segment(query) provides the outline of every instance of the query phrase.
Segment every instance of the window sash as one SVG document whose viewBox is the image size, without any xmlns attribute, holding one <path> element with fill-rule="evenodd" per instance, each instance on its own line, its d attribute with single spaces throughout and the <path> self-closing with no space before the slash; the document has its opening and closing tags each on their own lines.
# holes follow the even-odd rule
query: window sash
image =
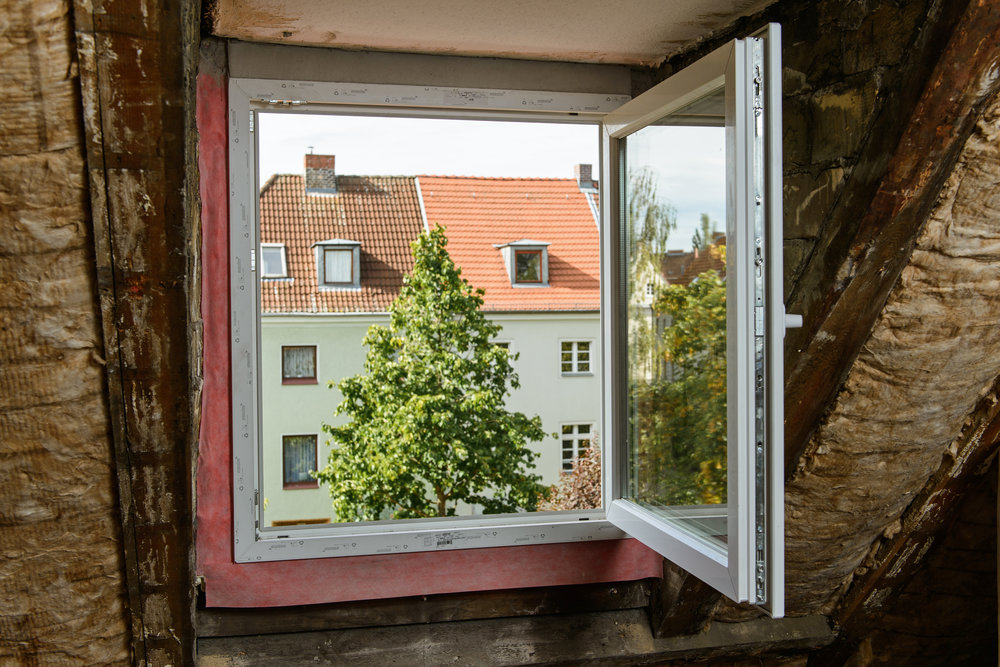
<svg viewBox="0 0 1000 667">
<path fill-rule="evenodd" d="M 543 282 L 542 269 L 542 251 L 538 250 L 515 250 L 514 254 L 515 274 L 515 282 L 522 284 L 538 284 Z"/>
<path fill-rule="evenodd" d="M 783 481 L 781 336 L 784 328 L 781 291 L 780 36 L 778 25 L 771 25 L 760 38 L 732 41 L 606 117 L 602 182 L 610 185 L 602 193 L 602 208 L 613 218 L 604 226 L 603 261 L 604 342 L 612 352 L 606 355 L 604 373 L 611 383 L 605 395 L 605 428 L 610 444 L 605 490 L 610 521 L 734 600 L 755 602 L 777 617 L 783 615 Z M 727 91 L 727 243 L 727 286 L 730 329 L 727 333 L 728 408 L 729 412 L 728 506 L 707 506 L 677 509 L 673 513 L 655 512 L 625 498 L 628 431 L 624 407 L 627 393 L 625 267 L 620 255 L 627 242 L 621 211 L 624 206 L 624 166 L 629 136 L 725 83 Z M 707 540 L 689 525 L 717 525 L 720 520 L 728 526 L 726 547 Z M 755 378 L 765 380 L 760 392 Z"/>
</svg>

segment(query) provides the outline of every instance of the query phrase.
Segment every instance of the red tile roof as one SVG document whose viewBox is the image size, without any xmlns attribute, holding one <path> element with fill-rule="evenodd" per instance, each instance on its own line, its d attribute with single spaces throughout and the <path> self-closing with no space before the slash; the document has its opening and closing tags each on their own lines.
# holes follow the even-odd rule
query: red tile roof
<svg viewBox="0 0 1000 667">
<path fill-rule="evenodd" d="M 262 312 L 268 313 L 315 312 L 381 312 L 386 310 L 401 288 L 403 276 L 412 269 L 410 244 L 424 228 L 413 177 L 375 177 L 337 176 L 338 195 L 305 195 L 303 175 L 275 175 L 262 187 L 260 197 L 261 242 L 266 243 L 282 243 L 286 245 L 289 279 L 266 279 L 262 281 Z M 361 290 L 319 290 L 315 254 L 312 243 L 335 238 L 361 242 L 360 266 Z"/>
<path fill-rule="evenodd" d="M 668 284 L 675 284 L 685 286 L 689 285 L 697 276 L 706 271 L 714 270 L 724 277 L 726 266 L 716 249 L 726 245 L 726 239 L 724 234 L 717 234 L 708 248 L 700 250 L 696 249 L 688 252 L 680 251 L 671 251 L 661 257 L 661 272 Z"/>
<path fill-rule="evenodd" d="M 428 224 L 445 226 L 451 256 L 471 284 L 486 290 L 484 309 L 493 311 L 582 310 L 600 310 L 599 243 L 597 223 L 586 192 L 581 191 L 575 179 L 540 179 L 421 176 L 418 178 Z M 549 287 L 512 287 L 498 245 L 528 239 L 548 243 Z"/>
</svg>

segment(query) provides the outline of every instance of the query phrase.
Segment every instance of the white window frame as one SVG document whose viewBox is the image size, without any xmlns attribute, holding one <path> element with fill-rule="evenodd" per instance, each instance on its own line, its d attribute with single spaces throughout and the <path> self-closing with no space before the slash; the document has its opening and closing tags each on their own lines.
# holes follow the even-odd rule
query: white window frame
<svg viewBox="0 0 1000 667">
<path fill-rule="evenodd" d="M 594 339 L 590 339 L 572 338 L 574 339 L 560 339 L 559 343 L 558 356 L 560 375 L 564 377 L 581 376 L 590 376 L 594 375 L 596 346 Z M 579 349 L 579 343 L 586 343 L 588 346 L 588 370 L 580 370 Z M 563 361 L 562 356 L 564 353 L 563 346 L 567 344 L 571 344 L 571 370 L 568 371 L 563 369 Z"/>
<path fill-rule="evenodd" d="M 264 527 L 261 504 L 263 483 L 259 376 L 260 342 L 259 286 L 252 257 L 259 231 L 259 181 L 257 175 L 257 115 L 273 109 L 290 112 L 542 121 L 592 124 L 597 142 L 602 116 L 630 98 L 617 94 L 569 93 L 396 85 L 312 82 L 235 78 L 229 81 L 230 274 L 232 363 L 233 492 L 234 560 L 239 563 L 417 551 L 428 551 L 626 538 L 624 533 L 605 520 L 603 510 L 590 510 L 338 524 L 298 527 L 291 536 L 287 527 Z M 397 106 L 397 100 L 406 100 L 406 106 Z"/>
<path fill-rule="evenodd" d="M 776 25 L 765 43 L 737 39 L 623 107 L 624 95 L 446 88 L 418 86 L 313 82 L 234 78 L 229 83 L 230 211 L 234 560 L 239 563 L 416 551 L 524 545 L 635 536 L 734 599 L 762 604 L 774 616 L 783 615 L 783 475 L 781 445 L 782 412 L 780 399 L 767 404 L 767 455 L 751 466 L 752 452 L 742 449 L 729 461 L 739 474 L 771 481 L 767 489 L 738 482 L 739 505 L 752 504 L 753 493 L 766 493 L 768 539 L 766 596 L 758 595 L 750 584 L 755 561 L 745 538 L 749 525 L 731 526 L 729 535 L 740 543 L 737 551 L 722 555 L 651 519 L 621 499 L 624 441 L 621 420 L 621 347 L 619 280 L 615 279 L 618 240 L 616 168 L 619 142 L 632 131 L 690 100 L 705 83 L 706 72 L 728 68 L 742 72 L 743 95 L 753 79 L 753 61 L 745 53 L 755 49 L 772 81 L 780 81 L 780 43 Z M 286 528 L 262 528 L 259 358 L 260 334 L 259 287 L 253 257 L 258 238 L 259 184 L 257 176 L 257 114 L 277 108 L 293 112 L 513 119 L 604 124 L 602 135 L 602 226 L 602 363 L 606 380 L 603 416 L 597 428 L 604 448 L 604 495 L 607 511 L 597 510 L 342 524 L 298 528 L 292 536 Z M 767 264 L 769 305 L 757 331 L 771 332 L 767 342 L 769 384 L 780 396 L 782 309 L 779 241 Z M 780 86 L 767 85 L 765 90 L 768 159 L 780 175 Z M 766 207 L 771 215 L 768 239 L 780 239 L 781 178 L 767 184 Z M 750 337 L 755 309 L 741 309 L 741 337 Z M 742 120 L 752 125 L 753 111 Z M 762 478 L 760 460 L 767 461 Z M 597 350 L 591 344 L 591 364 Z"/>
<path fill-rule="evenodd" d="M 278 243 L 260 243 L 260 254 L 262 271 L 261 274 L 262 278 L 273 279 L 288 278 L 287 250 L 284 244 Z M 280 249 L 280 259 L 281 271 L 278 273 L 265 273 L 263 269 L 265 264 L 264 259 L 264 251 L 271 249 Z"/>
<path fill-rule="evenodd" d="M 592 422 L 568 422 L 560 424 L 559 440 L 560 452 L 560 468 L 561 472 L 572 472 L 573 465 L 568 470 L 564 468 L 566 460 L 564 456 L 566 449 L 563 442 L 568 436 L 562 431 L 567 427 L 572 427 L 573 431 L 570 437 L 573 441 L 571 462 L 577 459 L 580 455 L 581 449 L 579 445 L 580 436 L 579 427 L 586 426 L 590 428 L 587 438 L 591 444 L 588 446 L 593 446 L 593 437 L 596 425 Z"/>
</svg>

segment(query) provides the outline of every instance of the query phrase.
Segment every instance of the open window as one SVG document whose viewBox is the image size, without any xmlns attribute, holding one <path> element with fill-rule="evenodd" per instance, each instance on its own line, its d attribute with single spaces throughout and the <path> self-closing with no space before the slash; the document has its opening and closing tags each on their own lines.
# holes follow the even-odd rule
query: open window
<svg viewBox="0 0 1000 667">
<path fill-rule="evenodd" d="M 604 540 L 632 535 L 734 599 L 763 605 L 774 615 L 782 615 L 781 338 L 784 326 L 781 295 L 780 72 L 777 27 L 763 36 L 734 41 L 631 102 L 613 95 L 232 79 L 229 89 L 231 314 L 234 560 L 238 563 Z M 362 300 L 379 291 L 369 270 L 369 242 L 356 236 L 322 236 L 312 241 L 311 257 L 300 262 L 289 249 L 292 268 L 315 262 L 317 299 L 301 298 L 293 314 L 279 308 L 282 285 L 264 285 L 252 259 L 261 252 L 258 152 L 262 116 L 279 113 L 515 121 L 590 125 L 602 147 L 601 174 L 584 190 L 573 180 L 594 232 L 595 189 L 601 193 L 599 335 L 558 335 L 545 345 L 548 359 L 559 349 L 561 374 L 548 373 L 564 387 L 584 385 L 586 377 L 563 379 L 562 374 L 593 375 L 600 388 L 600 414 L 562 420 L 550 449 L 557 468 L 598 441 L 604 453 L 604 509 L 460 516 L 318 524 L 315 518 L 265 520 L 267 464 L 262 412 L 262 314 L 269 309 L 304 330 L 314 325 L 328 298 L 351 299 L 343 326 L 367 327 L 360 316 L 373 310 Z M 688 360 L 664 356 L 665 345 L 684 312 L 667 309 L 670 288 L 663 262 L 669 248 L 655 243 L 670 225 L 671 198 L 674 185 L 642 156 L 659 156 L 687 168 L 708 155 L 705 179 L 715 189 L 712 217 L 724 225 L 725 233 L 713 238 L 717 267 L 687 283 L 723 302 L 722 330 Z M 673 383 L 685 380 L 712 391 L 714 413 L 685 427 L 712 431 L 708 450 L 700 440 L 683 466 L 696 469 L 694 487 L 671 494 L 662 492 L 663 450 L 680 443 L 642 425 L 651 414 L 662 414 L 665 393 L 697 403 Z M 504 287 L 552 285 L 550 290 L 514 290 L 506 307 L 522 316 L 524 294 L 558 291 L 557 273 L 567 261 L 557 237 L 511 235 L 505 251 Z M 326 181 L 309 184 L 308 210 L 343 211 L 345 193 L 362 192 L 374 199 L 410 185 L 376 179 L 343 179 L 334 171 L 332 161 L 314 164 Z M 282 482 L 302 484 L 305 462 L 315 456 L 321 466 L 326 445 L 295 436 L 284 447 Z M 413 210 L 425 229 L 433 226 L 424 203 L 441 195 L 440 177 L 419 178 L 413 185 Z M 663 143 L 661 132 L 683 135 L 694 127 L 712 139 Z M 725 375 L 696 376 L 703 365 Z M 317 387 L 300 391 L 323 390 L 329 378 L 321 374 Z M 517 338 L 518 352 L 531 351 Z M 313 433 L 311 428 L 284 433 Z"/>
<path fill-rule="evenodd" d="M 781 256 L 780 42 L 776 25 L 762 35 L 730 42 L 606 117 L 606 169 L 615 176 L 603 199 L 612 219 L 605 236 L 605 300 L 610 306 L 604 334 L 612 352 L 605 357 L 610 389 L 606 394 L 612 475 L 608 477 L 608 520 L 735 600 L 760 604 L 777 616 L 783 615 L 782 340 L 784 329 Z M 719 204 L 713 217 L 725 220 L 725 244 L 707 249 L 723 267 L 659 289 L 650 307 L 649 276 L 658 275 L 667 250 L 658 244 L 673 223 L 671 207 L 693 194 L 703 194 Z"/>
</svg>

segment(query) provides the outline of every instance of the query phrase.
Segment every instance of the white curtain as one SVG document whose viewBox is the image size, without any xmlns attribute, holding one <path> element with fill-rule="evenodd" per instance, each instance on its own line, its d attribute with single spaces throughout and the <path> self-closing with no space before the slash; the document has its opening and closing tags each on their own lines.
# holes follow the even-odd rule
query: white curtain
<svg viewBox="0 0 1000 667">
<path fill-rule="evenodd" d="M 315 348 L 312 346 L 293 346 L 289 347 L 283 347 L 283 378 L 312 378 L 316 376 L 315 369 Z"/>
<path fill-rule="evenodd" d="M 327 249 L 324 253 L 324 282 L 330 284 L 336 284 L 353 283 L 353 278 L 352 264 L 353 262 L 353 251 L 340 249 Z"/>
<path fill-rule="evenodd" d="M 284 484 L 302 482 L 312 481 L 309 471 L 316 468 L 316 435 L 302 435 L 298 436 L 283 436 L 284 473 Z"/>
</svg>

